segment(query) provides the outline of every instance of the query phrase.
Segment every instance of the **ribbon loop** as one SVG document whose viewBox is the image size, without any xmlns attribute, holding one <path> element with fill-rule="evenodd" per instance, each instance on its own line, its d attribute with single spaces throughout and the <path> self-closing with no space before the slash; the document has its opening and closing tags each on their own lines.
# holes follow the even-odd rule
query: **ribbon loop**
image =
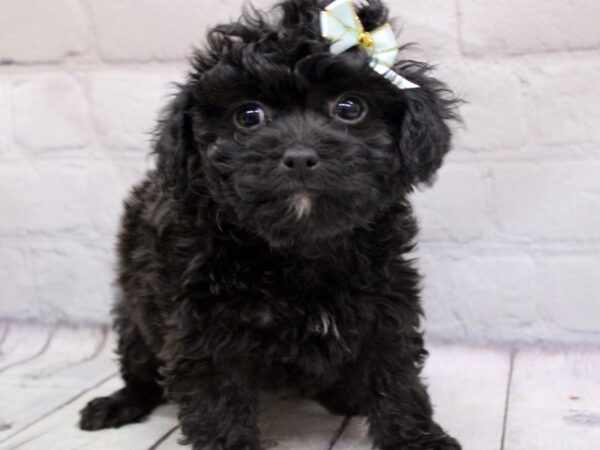
<svg viewBox="0 0 600 450">
<path fill-rule="evenodd" d="M 395 85 L 401 90 L 419 88 L 416 84 L 409 81 L 392 70 L 397 55 L 399 50 L 392 27 L 388 23 L 370 32 L 365 31 L 364 27 L 357 14 L 351 0 L 336 0 L 321 11 L 320 20 L 322 36 L 331 41 L 330 51 L 334 54 L 340 54 L 353 47 L 358 46 L 372 56 L 370 65 L 373 69 Z"/>
</svg>

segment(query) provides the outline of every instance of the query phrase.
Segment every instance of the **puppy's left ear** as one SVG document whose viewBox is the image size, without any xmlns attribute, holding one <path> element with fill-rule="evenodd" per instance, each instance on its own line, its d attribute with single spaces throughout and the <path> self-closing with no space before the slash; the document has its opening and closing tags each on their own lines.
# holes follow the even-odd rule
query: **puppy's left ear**
<svg viewBox="0 0 600 450">
<path fill-rule="evenodd" d="M 191 113 L 192 103 L 192 88 L 188 85 L 181 85 L 177 94 L 164 111 L 156 132 L 157 137 L 154 150 L 158 157 L 157 170 L 164 190 L 178 196 L 184 192 L 188 183 L 188 168 L 189 158 L 197 153 L 193 134 Z"/>
<path fill-rule="evenodd" d="M 460 101 L 456 99 L 446 85 L 426 74 L 429 68 L 421 65 L 418 71 L 408 75 L 411 80 L 418 84 L 420 88 L 404 90 L 405 98 L 405 106 L 398 144 L 404 170 L 414 184 L 423 183 L 429 184 L 433 181 L 434 175 L 442 164 L 444 156 L 450 150 L 451 132 L 448 122 L 454 120 L 460 120 L 456 112 L 456 108 Z"/>
</svg>

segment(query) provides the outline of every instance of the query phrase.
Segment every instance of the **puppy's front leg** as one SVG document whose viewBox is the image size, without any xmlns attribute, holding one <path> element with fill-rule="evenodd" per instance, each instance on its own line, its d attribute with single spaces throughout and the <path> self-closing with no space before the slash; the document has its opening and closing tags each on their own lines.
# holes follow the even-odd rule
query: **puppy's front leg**
<svg viewBox="0 0 600 450">
<path fill-rule="evenodd" d="M 225 367 L 219 367 L 209 360 L 192 360 L 179 357 L 168 364 L 165 371 L 165 384 L 167 395 L 179 405 L 179 418 L 185 443 L 192 445 L 194 450 L 260 450 L 258 423 L 257 422 L 257 408 L 258 404 L 256 390 L 252 387 L 251 378 L 237 367 L 229 364 Z"/>
<path fill-rule="evenodd" d="M 405 359 L 398 357 L 394 358 L 392 353 L 388 353 L 385 357 L 381 355 L 371 360 L 370 375 L 370 387 L 367 391 L 368 416 L 370 424 L 370 431 L 376 448 L 383 450 L 458 450 L 462 448 L 455 439 L 447 435 L 438 424 L 433 421 L 433 413 L 428 394 L 424 386 L 419 379 L 419 369 L 409 357 Z"/>
</svg>

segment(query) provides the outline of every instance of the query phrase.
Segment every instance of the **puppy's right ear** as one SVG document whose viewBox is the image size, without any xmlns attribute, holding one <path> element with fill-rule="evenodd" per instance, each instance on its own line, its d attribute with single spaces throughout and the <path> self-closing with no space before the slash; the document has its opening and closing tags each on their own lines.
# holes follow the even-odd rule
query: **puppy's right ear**
<svg viewBox="0 0 600 450">
<path fill-rule="evenodd" d="M 195 149 L 196 145 L 193 134 L 191 113 L 192 103 L 192 88 L 188 85 L 179 85 L 179 92 L 171 102 L 164 110 L 157 129 L 154 153 L 158 156 L 157 170 L 164 190 L 169 192 L 178 197 L 186 190 L 188 183 L 188 160 L 190 156 L 196 154 Z"/>
</svg>

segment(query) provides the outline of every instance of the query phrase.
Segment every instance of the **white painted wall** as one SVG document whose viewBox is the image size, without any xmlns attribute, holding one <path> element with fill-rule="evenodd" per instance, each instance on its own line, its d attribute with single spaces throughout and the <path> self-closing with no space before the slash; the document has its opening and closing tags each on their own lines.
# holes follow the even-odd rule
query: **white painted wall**
<svg viewBox="0 0 600 450">
<path fill-rule="evenodd" d="M 434 188 L 415 196 L 424 233 L 419 251 L 425 276 L 425 295 L 429 334 L 451 338 L 600 342 L 600 25 L 600 3 L 596 0 L 393 0 L 392 11 L 404 28 L 404 39 L 422 44 L 417 57 L 439 65 L 439 75 L 470 102 L 463 110 L 468 128 L 457 132 L 456 146 Z M 110 304 L 114 237 L 123 196 L 148 165 L 148 135 L 159 107 L 164 103 L 170 81 L 180 79 L 191 44 L 201 44 L 206 26 L 237 15 L 241 0 L 0 0 L 0 317 L 51 321 L 106 321 Z"/>
</svg>

